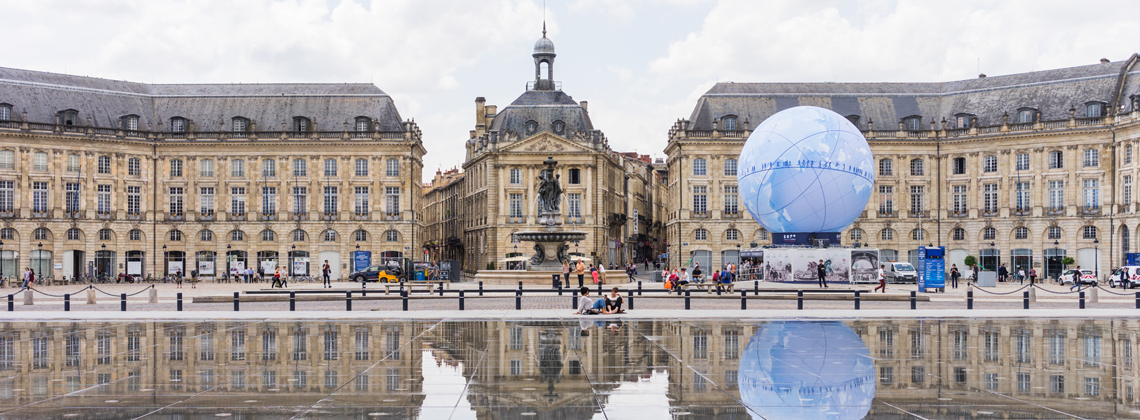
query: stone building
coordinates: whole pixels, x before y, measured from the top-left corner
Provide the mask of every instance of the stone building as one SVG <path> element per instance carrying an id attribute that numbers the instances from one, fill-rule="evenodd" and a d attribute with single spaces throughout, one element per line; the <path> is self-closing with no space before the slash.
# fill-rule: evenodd
<path id="1" fill-rule="evenodd" d="M 425 224 L 424 247 L 431 261 L 448 260 L 462 261 L 464 256 L 463 241 L 464 216 L 463 211 L 464 173 L 454 168 L 447 171 L 438 171 L 430 184 L 424 187 L 423 218 Z"/>
<path id="2" fill-rule="evenodd" d="M 592 126 L 586 102 L 576 103 L 553 79 L 555 53 L 553 43 L 544 35 L 534 47 L 535 81 L 527 83 L 527 90 L 500 112 L 495 105 L 487 105 L 482 97 L 476 99 L 476 126 L 466 144 L 466 159 L 464 163 L 464 212 L 466 216 L 463 243 L 466 254 L 464 269 L 470 271 L 504 267 L 499 261 L 506 257 L 528 253 L 532 245 L 513 240 L 513 232 L 539 229 L 536 207 L 538 176 L 546 158 L 551 157 L 558 162 L 556 170 L 564 190 L 562 207 L 563 229 L 586 232 L 586 239 L 571 246 L 569 253 L 590 257 L 596 263 L 621 262 L 620 244 L 626 209 L 622 158 L 611 150 L 603 133 Z"/>
<path id="3" fill-rule="evenodd" d="M 620 262 L 642 262 L 647 259 L 652 260 L 664 252 L 664 226 L 662 222 L 666 213 L 665 200 L 666 192 L 663 169 L 665 163 L 661 159 L 655 164 L 648 155 L 627 152 L 620 153 L 625 173 L 622 186 L 625 199 L 625 207 L 622 213 L 624 220 L 620 222 L 622 229 L 620 237 L 624 238 L 620 244 L 621 255 Z"/>
<path id="4" fill-rule="evenodd" d="M 1137 249 L 1132 231 L 1140 227 L 1135 191 L 1139 164 L 1134 155 L 1140 139 L 1140 110 L 1136 104 L 1140 86 L 1135 55 L 1125 61 L 1002 76 L 936 83 L 718 83 L 700 98 L 689 118 L 680 120 L 670 129 L 667 152 L 670 177 L 668 235 L 676 253 L 670 255 L 673 265 L 693 257 L 714 265 L 735 261 L 738 247 L 771 244 L 771 236 L 744 213 L 736 182 L 736 158 L 751 129 L 777 111 L 800 105 L 822 106 L 845 116 L 865 134 L 877 161 L 876 186 L 866 210 L 841 236 L 845 244 L 878 247 L 886 259 L 915 260 L 919 245 L 946 246 L 949 262 L 962 267 L 966 255 L 979 256 L 984 266 L 1033 267 L 1050 278 L 1060 273 L 1062 257 L 1072 257 L 1083 267 L 1101 270 L 1124 263 L 1124 255 Z"/>
<path id="5" fill-rule="evenodd" d="M 54 278 L 125 273 L 147 276 L 197 269 L 208 278 L 223 274 L 227 268 L 297 264 L 296 274 L 316 273 L 321 262 L 329 259 L 335 278 L 348 273 L 354 251 L 370 251 L 373 258 L 410 255 L 422 238 L 415 210 L 420 204 L 421 157 L 425 154 L 418 126 L 401 118 L 391 98 L 372 84 L 265 84 L 185 85 L 147 84 L 0 68 L 0 234 L 4 276 L 28 266 Z"/>

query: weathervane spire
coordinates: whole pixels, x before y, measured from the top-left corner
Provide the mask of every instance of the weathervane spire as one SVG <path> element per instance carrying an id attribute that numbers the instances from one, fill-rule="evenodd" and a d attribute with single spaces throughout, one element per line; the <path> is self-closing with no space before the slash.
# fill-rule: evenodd
<path id="1" fill-rule="evenodd" d="M 543 28 L 542 32 L 543 38 L 546 38 L 546 24 L 545 20 L 546 16 L 546 4 L 545 0 L 544 0 L 543 5 Z"/>

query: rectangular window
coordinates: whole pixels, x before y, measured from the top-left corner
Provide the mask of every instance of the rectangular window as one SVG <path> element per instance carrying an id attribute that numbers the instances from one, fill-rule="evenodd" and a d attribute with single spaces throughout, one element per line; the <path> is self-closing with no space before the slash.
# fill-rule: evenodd
<path id="1" fill-rule="evenodd" d="M 324 186 L 324 195 L 323 210 L 325 214 L 333 214 L 337 212 L 338 206 L 337 200 L 338 196 L 338 187 L 334 186 Z"/>
<path id="2" fill-rule="evenodd" d="M 703 360 L 708 358 L 708 331 L 696 330 L 692 338 L 693 348 L 693 359 L 699 359 Z"/>
<path id="3" fill-rule="evenodd" d="M 519 193 L 509 193 L 509 217 L 523 217 L 523 209 L 522 198 L 523 194 Z"/>
<path id="4" fill-rule="evenodd" d="M 200 161 L 200 177 L 214 177 L 214 160 L 210 159 L 204 159 Z"/>
<path id="5" fill-rule="evenodd" d="M 1021 171 L 1025 170 L 1029 170 L 1029 153 L 1018 153 L 1016 156 L 1016 170 Z"/>
<path id="6" fill-rule="evenodd" d="M 277 352 L 276 331 L 267 329 L 262 332 L 262 360 L 276 360 Z"/>
<path id="7" fill-rule="evenodd" d="M 337 176 L 337 172 L 338 168 L 336 159 L 325 159 L 324 164 L 324 177 L 333 177 Z"/>
<path id="8" fill-rule="evenodd" d="M 1049 207 L 1052 209 L 1060 209 L 1064 207 L 1064 181 L 1057 180 L 1055 181 L 1049 181 Z"/>
<path id="9" fill-rule="evenodd" d="M 521 184 L 521 169 L 513 168 L 509 170 L 509 181 L 511 185 L 517 185 Z"/>
<path id="10" fill-rule="evenodd" d="M 1017 391 L 1021 393 L 1027 393 L 1031 391 L 1031 374 L 1024 372 L 1017 372 Z"/>
<path id="11" fill-rule="evenodd" d="M 276 214 L 276 208 L 277 200 L 276 202 L 277 188 L 275 187 L 267 187 L 262 187 L 262 213 L 266 215 L 272 215 Z"/>
<path id="12" fill-rule="evenodd" d="M 295 159 L 293 162 L 293 177 L 303 177 L 307 176 L 307 165 L 305 159 Z"/>
<path id="13" fill-rule="evenodd" d="M 983 171 L 988 173 L 993 172 L 997 172 L 997 156 L 985 156 L 983 159 Z"/>
<path id="14" fill-rule="evenodd" d="M 246 351 L 245 347 L 246 337 L 246 330 L 235 330 L 231 332 L 231 356 L 230 360 L 235 361 L 242 361 L 246 360 Z"/>
<path id="15" fill-rule="evenodd" d="M 298 361 L 307 360 L 307 345 L 306 336 L 307 330 L 304 328 L 298 328 L 293 333 L 293 360 Z"/>
<path id="16" fill-rule="evenodd" d="M 999 344 L 1000 336 L 998 332 L 994 331 L 987 331 L 983 333 L 983 350 L 984 360 L 988 362 L 994 362 L 998 361 L 1000 356 L 999 349 Z"/>
<path id="17" fill-rule="evenodd" d="M 509 350 L 523 350 L 523 343 L 524 339 L 523 328 L 519 327 L 512 327 L 509 331 Z"/>
<path id="18" fill-rule="evenodd" d="M 1130 146 L 1125 146 L 1124 151 L 1124 164 L 1127 165 L 1132 163 L 1132 157 L 1133 151 L 1132 146 L 1128 145 Z"/>
<path id="19" fill-rule="evenodd" d="M 323 332 L 323 352 L 324 360 L 338 360 L 339 355 L 338 342 L 338 331 L 330 329 Z"/>
<path id="20" fill-rule="evenodd" d="M 1094 367 L 1099 366 L 1101 355 L 1101 337 L 1096 335 L 1090 335 L 1085 337 L 1084 342 L 1084 358 L 1083 362 L 1086 367 Z"/>
<path id="21" fill-rule="evenodd" d="M 386 176 L 393 177 L 398 176 L 399 172 L 399 159 L 386 159 Z"/>
<path id="22" fill-rule="evenodd" d="M 1065 393 L 1065 383 L 1063 375 L 1050 375 L 1050 393 Z"/>
<path id="23" fill-rule="evenodd" d="M 1093 397 L 1100 395 L 1100 378 L 1094 377 L 1085 377 L 1085 395 Z"/>
<path id="24" fill-rule="evenodd" d="M 170 187 L 169 192 L 170 198 L 169 207 L 171 215 L 180 216 L 183 214 L 184 206 L 184 192 L 183 187 Z"/>
<path id="25" fill-rule="evenodd" d="M 72 173 L 80 171 L 81 167 L 79 154 L 68 154 L 67 156 L 66 171 Z"/>
<path id="26" fill-rule="evenodd" d="M 1095 167 L 1099 166 L 1099 154 L 1097 149 L 1085 149 L 1084 154 L 1083 167 Z"/>
<path id="27" fill-rule="evenodd" d="M 911 200 L 911 211 L 917 213 L 922 212 L 924 208 L 924 186 L 910 186 Z"/>
<path id="28" fill-rule="evenodd" d="M 1023 330 L 1018 333 L 1015 338 L 1016 354 L 1016 359 L 1018 363 L 1030 363 L 1032 359 L 1032 336 L 1029 331 Z"/>
<path id="29" fill-rule="evenodd" d="M 952 164 L 952 174 L 957 175 L 962 175 L 966 173 L 966 159 L 962 157 L 954 158 Z"/>
<path id="30" fill-rule="evenodd" d="M 354 360 L 370 360 L 370 355 L 369 348 L 370 336 L 369 331 L 365 328 L 356 328 L 354 335 L 355 342 L 354 349 Z"/>
<path id="31" fill-rule="evenodd" d="M 1087 208 L 1099 208 L 1099 179 L 1083 179 L 1084 200 L 1083 205 Z"/>
<path id="32" fill-rule="evenodd" d="M 97 185 L 97 212 L 100 214 L 109 214 L 111 211 L 111 185 L 107 184 Z"/>
<path id="33" fill-rule="evenodd" d="M 213 331 L 203 331 L 199 337 L 199 360 L 204 361 L 210 361 L 215 360 L 215 343 Z"/>
<path id="34" fill-rule="evenodd" d="M 911 382 L 915 384 L 920 384 L 925 382 L 925 366 L 912 366 L 911 373 Z"/>
<path id="35" fill-rule="evenodd" d="M 368 176 L 368 159 L 355 159 L 355 176 Z"/>
<path id="36" fill-rule="evenodd" d="M 995 183 L 983 184 L 984 196 L 984 211 L 988 213 L 993 213 L 998 211 L 998 184 Z"/>
<path id="37" fill-rule="evenodd" d="M 924 176 L 924 161 L 921 159 L 913 159 L 910 163 L 910 171 L 912 176 Z"/>
<path id="38" fill-rule="evenodd" d="M 263 177 L 267 178 L 271 178 L 276 176 L 276 164 L 274 159 L 264 159 L 262 165 L 263 173 Z"/>
<path id="39" fill-rule="evenodd" d="M 1062 169 L 1064 166 L 1063 155 L 1063 151 L 1051 151 L 1049 154 L 1049 169 Z"/>
<path id="40" fill-rule="evenodd" d="M 889 366 L 879 367 L 879 380 L 880 384 L 885 385 L 893 385 L 894 383 L 893 367 Z"/>
<path id="41" fill-rule="evenodd" d="M 879 176 L 891 176 L 893 173 L 893 159 L 879 159 Z"/>
<path id="42" fill-rule="evenodd" d="M 697 215 L 703 215 L 707 214 L 707 186 L 693 186 L 693 212 Z"/>
<path id="43" fill-rule="evenodd" d="M 724 212 L 728 215 L 735 215 L 739 213 L 739 207 L 738 186 L 724 186 L 725 193 L 724 197 Z"/>
<path id="44" fill-rule="evenodd" d="M 367 186 L 356 186 L 354 189 L 354 212 L 358 215 L 365 215 L 369 213 L 369 192 Z"/>
<path id="45" fill-rule="evenodd" d="M 79 211 L 80 196 L 79 185 L 78 183 L 65 183 L 66 199 L 66 206 L 65 210 L 72 213 Z"/>
<path id="46" fill-rule="evenodd" d="M 48 182 L 33 182 L 33 212 L 38 213 L 46 213 L 48 210 Z"/>
<path id="47" fill-rule="evenodd" d="M 893 203 L 893 186 L 881 185 L 879 188 L 879 214 L 894 214 Z"/>
<path id="48" fill-rule="evenodd" d="M 968 356 L 968 331 L 962 330 L 957 330 L 953 332 L 953 340 L 952 344 L 953 352 L 953 360 L 966 360 Z"/>
<path id="49" fill-rule="evenodd" d="M 136 215 L 141 214 L 141 186 L 127 186 L 127 210 L 128 214 Z"/>
<path id="50" fill-rule="evenodd" d="M 1132 175 L 1125 175 L 1122 180 L 1122 204 L 1130 204 L 1132 200 Z"/>
<path id="51" fill-rule="evenodd" d="M 732 329 L 724 331 L 724 360 L 734 360 L 739 359 L 740 351 L 739 341 L 740 335 L 740 331 L 735 329 Z"/>
<path id="52" fill-rule="evenodd" d="M 171 160 L 170 165 L 170 177 L 183 177 L 183 160 L 174 159 L 176 160 Z"/>
<path id="53" fill-rule="evenodd" d="M 1027 210 L 1031 208 L 1030 195 L 1031 197 L 1031 189 L 1030 182 L 1017 182 L 1015 191 L 1016 197 L 1016 203 L 1018 210 Z"/>
<path id="54" fill-rule="evenodd" d="M 231 213 L 235 215 L 244 215 L 246 212 L 246 187 L 231 187 Z"/>
<path id="55" fill-rule="evenodd" d="M 141 173 L 141 160 L 137 158 L 129 158 L 128 161 L 128 175 L 133 176 L 139 176 Z"/>
<path id="56" fill-rule="evenodd" d="M 10 150 L 0 150 L 0 169 L 9 170 L 14 169 L 14 151 Z"/>
<path id="57" fill-rule="evenodd" d="M 231 177 L 245 177 L 245 161 L 240 159 L 232 160 L 231 167 Z"/>
<path id="58" fill-rule="evenodd" d="M 963 185 L 954 185 L 952 188 L 952 211 L 956 214 L 963 215 L 967 213 L 967 186 Z"/>
<path id="59" fill-rule="evenodd" d="M 307 187 L 293 187 L 293 213 L 302 213 L 307 212 Z"/>
<path id="60" fill-rule="evenodd" d="M 984 375 L 985 389 L 990 390 L 997 390 L 999 383 L 998 378 L 998 374 L 994 373 L 985 373 Z"/>
<path id="61" fill-rule="evenodd" d="M 703 176 L 707 174 L 706 160 L 701 158 L 693 159 L 693 176 Z"/>
<path id="62" fill-rule="evenodd" d="M 1054 330 L 1049 332 L 1049 364 L 1064 365 L 1066 358 L 1066 344 L 1065 340 L 1066 338 L 1063 331 Z"/>
<path id="63" fill-rule="evenodd" d="M 184 336 L 185 332 L 181 329 L 174 329 L 169 331 L 169 341 L 168 356 L 169 360 L 176 361 L 184 360 Z"/>
<path id="64" fill-rule="evenodd" d="M 14 181 L 0 181 L 0 211 L 5 212 L 12 212 L 14 209 Z"/>
<path id="65" fill-rule="evenodd" d="M 48 156 L 46 152 L 35 152 L 33 155 L 33 170 L 38 171 L 48 171 Z"/>
<path id="66" fill-rule="evenodd" d="M 200 205 L 200 213 L 204 215 L 211 215 L 214 211 L 214 201 L 215 187 L 200 187 L 200 195 L 199 199 Z"/>
<path id="67" fill-rule="evenodd" d="M 572 168 L 568 170 L 569 177 L 568 183 L 572 185 L 577 185 L 581 183 L 581 170 L 577 168 Z"/>
<path id="68" fill-rule="evenodd" d="M 385 203 L 386 213 L 389 215 L 400 215 L 400 187 L 385 187 Z"/>
<path id="69" fill-rule="evenodd" d="M 573 218 L 578 218 L 582 217 L 581 211 L 581 207 L 582 193 L 567 193 L 568 213 L 568 217 Z"/>
<path id="70" fill-rule="evenodd" d="M 730 158 L 725 160 L 725 170 L 724 172 L 725 176 L 737 176 L 738 168 L 738 160 Z"/>

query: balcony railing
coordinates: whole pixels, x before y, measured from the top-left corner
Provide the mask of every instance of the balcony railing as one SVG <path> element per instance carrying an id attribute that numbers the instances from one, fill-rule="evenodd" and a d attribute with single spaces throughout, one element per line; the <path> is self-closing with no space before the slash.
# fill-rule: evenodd
<path id="1" fill-rule="evenodd" d="M 134 212 L 128 211 L 126 214 L 126 218 L 129 220 L 141 220 L 144 216 L 142 212 Z"/>
<path id="2" fill-rule="evenodd" d="M 216 220 L 215 210 L 210 209 L 203 209 L 198 212 L 197 217 L 196 215 L 197 220 L 208 221 Z"/>
<path id="3" fill-rule="evenodd" d="M 706 211 L 693 211 L 692 216 L 694 218 L 708 218 L 710 214 Z"/>
<path id="4" fill-rule="evenodd" d="M 566 223 L 569 224 L 583 224 L 584 222 L 584 218 L 580 216 L 576 216 L 578 217 L 567 217 L 566 219 Z"/>
<path id="5" fill-rule="evenodd" d="M 267 221 L 277 220 L 278 218 L 277 212 L 273 211 L 264 211 L 260 213 L 260 220 Z"/>
<path id="6" fill-rule="evenodd" d="M 111 219 L 113 216 L 113 212 L 112 212 L 108 210 L 104 210 L 100 211 L 96 211 L 96 218 L 99 219 Z"/>
<path id="7" fill-rule="evenodd" d="M 930 218 L 929 210 L 908 210 L 908 218 Z"/>
<path id="8" fill-rule="evenodd" d="M 952 210 L 948 212 L 948 217 L 955 218 L 963 218 L 968 217 L 968 211 L 966 210 Z"/>
<path id="9" fill-rule="evenodd" d="M 1022 208 L 1011 208 L 1010 214 L 1016 216 L 1032 216 L 1032 208 L 1028 207 L 1024 207 Z"/>
<path id="10" fill-rule="evenodd" d="M 1079 211 L 1080 215 L 1098 215 L 1102 212 L 1100 206 L 1080 206 Z"/>
<path id="11" fill-rule="evenodd" d="M 50 213 L 48 210 L 44 209 L 33 209 L 32 212 L 32 218 L 46 218 L 50 217 Z"/>
<path id="12" fill-rule="evenodd" d="M 388 212 L 384 214 L 384 220 L 391 221 L 398 221 L 402 219 L 401 214 L 402 213 L 396 212 Z"/>
<path id="13" fill-rule="evenodd" d="M 180 221 L 185 220 L 185 214 L 181 212 L 168 212 L 166 215 L 166 219 L 172 221 Z"/>
<path id="14" fill-rule="evenodd" d="M 526 223 L 527 217 L 525 216 L 511 216 L 507 217 L 507 223 L 510 224 L 519 224 Z"/>
<path id="15" fill-rule="evenodd" d="M 306 212 L 294 212 L 290 213 L 290 219 L 293 220 L 307 220 L 308 218 L 308 213 Z"/>
<path id="16" fill-rule="evenodd" d="M 64 213 L 64 217 L 67 218 L 82 218 L 83 216 L 83 212 L 79 210 L 65 210 Z"/>
<path id="17" fill-rule="evenodd" d="M 898 217 L 898 215 L 897 211 L 891 210 L 884 210 L 880 209 L 877 213 L 877 217 L 880 218 L 893 218 Z"/>
<path id="18" fill-rule="evenodd" d="M 358 212 L 354 212 L 353 215 L 354 220 L 369 220 L 370 218 L 370 213 L 365 211 L 362 211 Z"/>
<path id="19" fill-rule="evenodd" d="M 7 209 L 0 209 L 0 218 L 7 218 L 18 217 L 18 213 L 15 209 L 9 208 Z"/>
<path id="20" fill-rule="evenodd" d="M 1131 204 L 1119 204 L 1117 209 L 1117 213 L 1119 214 L 1123 214 L 1130 213 L 1131 209 Z"/>
<path id="21" fill-rule="evenodd" d="M 981 217 L 995 217 L 999 216 L 999 210 L 995 208 L 996 209 L 982 209 L 980 213 Z"/>
<path id="22" fill-rule="evenodd" d="M 227 216 L 228 220 L 241 221 L 246 219 L 246 212 L 232 212 Z"/>
<path id="23" fill-rule="evenodd" d="M 741 216 L 740 212 L 737 210 L 727 210 L 722 213 L 722 217 L 725 218 L 740 218 Z"/>
<path id="24" fill-rule="evenodd" d="M 1065 206 L 1060 206 L 1058 207 L 1046 207 L 1044 210 L 1044 215 L 1049 216 L 1063 216 L 1065 213 Z"/>
<path id="25" fill-rule="evenodd" d="M 322 212 L 321 215 L 321 220 L 337 220 L 338 218 L 338 213 L 336 212 Z"/>

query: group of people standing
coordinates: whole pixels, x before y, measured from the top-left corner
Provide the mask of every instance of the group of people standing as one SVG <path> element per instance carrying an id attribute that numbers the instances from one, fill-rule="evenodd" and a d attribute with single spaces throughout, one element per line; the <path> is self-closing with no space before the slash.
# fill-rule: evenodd
<path id="1" fill-rule="evenodd" d="M 563 262 L 562 270 L 564 279 L 563 283 L 569 285 L 570 274 L 573 272 L 577 274 L 578 284 L 583 285 L 585 276 L 588 271 L 592 279 L 595 284 L 605 284 L 605 267 L 601 264 L 595 266 L 591 263 L 588 267 L 581 259 L 577 260 L 572 269 L 569 262 Z"/>

